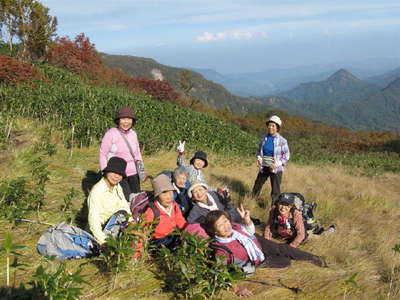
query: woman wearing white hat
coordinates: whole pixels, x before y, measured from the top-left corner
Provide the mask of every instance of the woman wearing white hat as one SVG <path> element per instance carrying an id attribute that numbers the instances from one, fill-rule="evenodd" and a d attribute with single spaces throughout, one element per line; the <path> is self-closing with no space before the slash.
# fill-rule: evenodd
<path id="1" fill-rule="evenodd" d="M 257 165 L 259 169 L 258 175 L 255 181 L 252 193 L 254 197 L 259 197 L 261 189 L 267 179 L 270 178 L 271 186 L 271 196 L 272 200 L 271 207 L 278 198 L 280 194 L 280 186 L 282 179 L 282 175 L 285 166 L 290 157 L 289 147 L 287 141 L 279 133 L 282 123 L 281 119 L 277 116 L 273 115 L 266 121 L 266 129 L 267 133 L 262 136 L 257 153 Z M 260 201 L 257 203 L 261 206 L 264 206 L 264 202 Z"/>
<path id="2" fill-rule="evenodd" d="M 188 223 L 202 223 L 202 220 L 205 218 L 209 211 L 218 210 L 222 210 L 227 212 L 235 222 L 241 222 L 241 218 L 237 211 L 231 202 L 227 198 L 223 197 L 215 191 L 208 191 L 208 186 L 204 182 L 198 181 L 193 181 L 188 191 L 188 196 L 192 199 L 193 203 L 193 207 L 190 212 L 187 218 Z"/>

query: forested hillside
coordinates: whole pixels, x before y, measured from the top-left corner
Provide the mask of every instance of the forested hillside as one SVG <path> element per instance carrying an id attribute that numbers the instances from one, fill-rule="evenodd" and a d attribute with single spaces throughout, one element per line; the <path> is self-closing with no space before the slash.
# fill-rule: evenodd
<path id="1" fill-rule="evenodd" d="M 400 93 L 394 87 L 396 80 L 388 84 L 387 88 L 383 89 L 371 82 L 363 81 L 353 75 L 345 70 L 339 70 L 330 76 L 327 80 L 314 82 L 304 83 L 276 97 L 268 97 L 263 99 L 265 103 L 294 114 L 303 116 L 318 121 L 330 124 L 336 126 L 341 126 L 357 130 L 386 130 L 398 133 L 400 129 L 400 113 L 399 109 L 400 97 Z"/>
<path id="2" fill-rule="evenodd" d="M 107 67 L 113 68 L 121 70 L 131 76 L 138 77 L 144 77 L 150 79 L 162 79 L 167 81 L 177 90 L 182 92 L 187 96 L 193 97 L 214 108 L 221 109 L 228 109 L 234 113 L 242 115 L 248 112 L 265 110 L 265 107 L 259 100 L 242 98 L 232 94 L 221 85 L 208 80 L 198 73 L 188 70 L 168 66 L 160 64 L 152 59 L 132 56 L 114 55 L 102 54 L 100 56 Z"/>

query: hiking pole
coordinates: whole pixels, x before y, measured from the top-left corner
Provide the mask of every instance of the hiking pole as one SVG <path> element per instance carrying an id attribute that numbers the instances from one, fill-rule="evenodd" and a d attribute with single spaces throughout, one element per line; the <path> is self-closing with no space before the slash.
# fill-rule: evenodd
<path id="1" fill-rule="evenodd" d="M 297 294 L 298 293 L 302 292 L 302 290 L 300 288 L 296 287 L 290 287 L 282 283 L 280 279 L 278 281 L 279 285 L 263 281 L 257 280 L 245 279 L 244 281 L 250 282 L 252 283 L 256 283 L 264 285 L 276 287 L 289 289 L 291 291 Z"/>
<path id="2" fill-rule="evenodd" d="M 15 219 L 22 222 L 24 222 L 37 224 L 41 225 L 54 226 L 56 225 L 50 223 L 44 222 L 37 220 L 21 219 Z"/>

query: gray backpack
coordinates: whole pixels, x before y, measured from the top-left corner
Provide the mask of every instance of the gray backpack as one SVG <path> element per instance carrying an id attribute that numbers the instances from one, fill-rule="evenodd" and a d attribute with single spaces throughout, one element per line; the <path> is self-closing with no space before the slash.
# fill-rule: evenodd
<path id="1" fill-rule="evenodd" d="M 86 231 L 63 222 L 48 229 L 40 238 L 37 244 L 37 250 L 41 256 L 53 256 L 57 259 L 63 260 L 68 259 L 78 259 L 98 255 L 99 246 L 94 237 Z"/>

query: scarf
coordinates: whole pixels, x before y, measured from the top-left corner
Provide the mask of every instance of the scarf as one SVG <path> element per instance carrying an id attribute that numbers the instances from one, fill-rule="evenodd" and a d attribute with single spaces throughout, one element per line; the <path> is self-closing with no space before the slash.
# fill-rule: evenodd
<path id="1" fill-rule="evenodd" d="M 263 260 L 264 262 L 265 257 L 263 253 L 251 238 L 235 230 L 232 230 L 232 236 L 227 238 L 223 238 L 218 236 L 215 236 L 215 240 L 221 243 L 228 243 L 233 241 L 236 240 L 244 247 L 250 259 L 250 261 L 254 263 L 258 260 L 262 262 Z"/>
<path id="2" fill-rule="evenodd" d="M 177 187 L 175 183 L 172 183 L 173 186 L 175 190 L 178 194 L 180 193 L 180 189 Z"/>
<path id="3" fill-rule="evenodd" d="M 279 215 L 277 218 L 278 222 L 279 225 L 277 230 L 279 235 L 282 237 L 286 238 L 287 237 L 291 237 L 293 234 L 293 230 L 290 225 L 289 220 L 287 217 Z"/>
<path id="4" fill-rule="evenodd" d="M 161 205 L 159 201 L 155 201 L 157 202 L 157 206 L 163 211 L 170 217 L 172 216 L 173 209 L 174 209 L 173 205 L 171 205 L 171 207 L 169 209 L 164 207 L 165 206 Z"/>
<path id="5" fill-rule="evenodd" d="M 219 208 L 217 206 L 215 201 L 211 195 L 207 193 L 208 202 L 211 202 L 211 205 L 209 205 L 199 201 L 196 201 L 197 205 L 210 211 L 219 210 Z"/>

